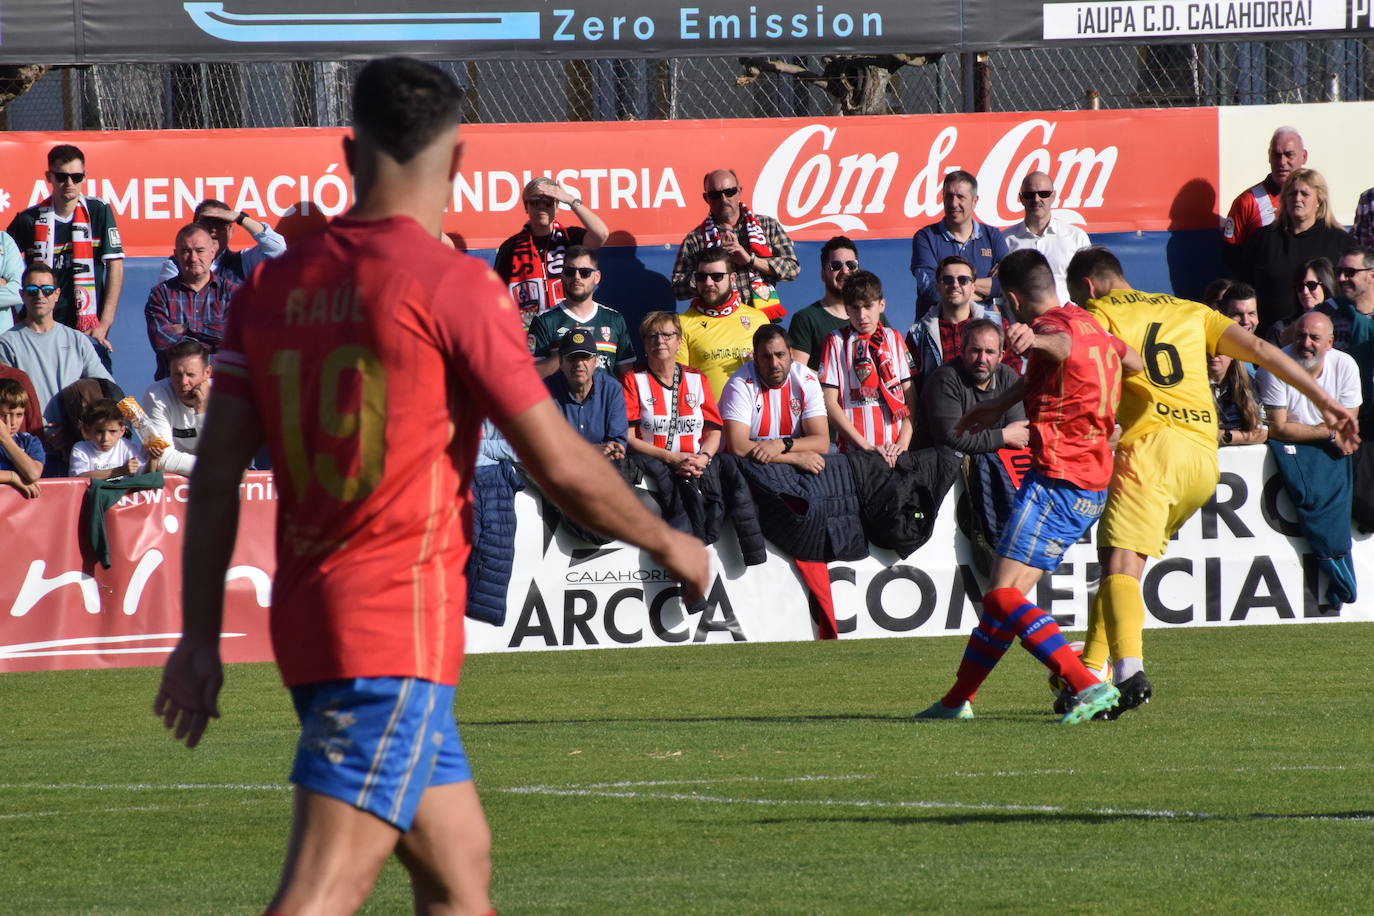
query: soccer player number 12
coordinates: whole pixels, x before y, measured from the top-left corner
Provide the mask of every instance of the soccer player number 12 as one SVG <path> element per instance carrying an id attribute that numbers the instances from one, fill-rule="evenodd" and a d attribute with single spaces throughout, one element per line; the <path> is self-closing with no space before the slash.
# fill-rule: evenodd
<path id="1" fill-rule="evenodd" d="M 282 439 L 293 488 L 298 497 L 306 492 L 313 478 L 330 497 L 340 501 L 354 501 L 367 497 L 380 482 L 384 465 L 387 380 L 385 370 L 377 355 L 365 346 L 350 344 L 333 349 L 325 358 L 320 370 L 318 406 L 313 417 L 303 416 L 301 386 L 302 359 L 300 350 L 280 350 L 273 355 L 270 373 L 278 378 L 281 411 Z M 313 464 L 305 448 L 307 423 L 315 431 Z M 330 437 L 345 444 L 340 448 L 327 448 L 321 437 Z M 339 409 L 343 399 L 358 406 L 351 410 Z"/>

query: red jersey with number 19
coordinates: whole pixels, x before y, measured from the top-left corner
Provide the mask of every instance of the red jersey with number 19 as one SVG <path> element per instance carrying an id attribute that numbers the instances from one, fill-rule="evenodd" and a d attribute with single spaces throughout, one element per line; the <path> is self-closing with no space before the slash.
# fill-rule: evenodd
<path id="1" fill-rule="evenodd" d="M 274 652 L 287 686 L 340 678 L 404 676 L 454 684 L 461 666 L 471 506 L 469 490 L 482 416 L 501 422 L 548 396 L 529 359 L 521 322 L 504 284 L 484 263 L 446 248 L 409 217 L 362 221 L 340 217 L 321 233 L 262 266 L 235 296 L 227 336 L 216 360 L 215 397 L 236 396 L 254 405 L 270 449 L 278 487 L 277 562 L 270 621 Z"/>
<path id="2" fill-rule="evenodd" d="M 1034 353 L 1025 375 L 1025 407 L 1030 426 L 1030 448 L 1037 470 L 1047 477 L 1064 480 L 1085 489 L 1102 490 L 1110 484 L 1113 462 L 1109 441 L 1114 429 L 1116 410 L 1121 395 L 1122 373 L 1121 357 L 1126 353 L 1126 344 L 1108 334 L 1089 313 L 1070 303 L 1039 316 L 1031 325 L 1036 334 L 1064 333 L 1070 335 L 1073 343 L 1068 358 L 1060 364 Z"/>

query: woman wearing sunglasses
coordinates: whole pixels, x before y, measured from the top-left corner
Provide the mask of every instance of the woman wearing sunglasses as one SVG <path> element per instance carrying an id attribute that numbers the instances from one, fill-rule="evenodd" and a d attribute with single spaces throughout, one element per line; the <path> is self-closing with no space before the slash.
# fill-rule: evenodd
<path id="1" fill-rule="evenodd" d="M 1286 346 L 1293 342 L 1297 319 L 1311 310 L 1319 309 L 1333 319 L 1334 325 L 1336 310 L 1334 300 L 1336 285 L 1331 261 L 1324 256 L 1306 261 L 1298 266 L 1294 273 L 1292 307 L 1287 315 L 1273 324 L 1268 337 L 1275 345 Z M 1349 335 L 1349 320 L 1343 322 L 1344 334 L 1337 327 L 1335 337 L 1337 348 L 1342 349 Z"/>

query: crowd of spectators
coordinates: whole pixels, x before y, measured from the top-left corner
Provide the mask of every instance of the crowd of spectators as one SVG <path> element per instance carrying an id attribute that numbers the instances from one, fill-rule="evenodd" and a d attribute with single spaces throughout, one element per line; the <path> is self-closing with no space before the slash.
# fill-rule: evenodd
<path id="1" fill-rule="evenodd" d="M 1065 270 L 1074 253 L 1092 244 L 1085 231 L 1055 213 L 1056 190 L 1049 174 L 1032 171 L 1019 185 L 1024 220 L 1004 230 L 977 221 L 978 178 L 960 169 L 943 177 L 941 218 L 913 233 L 910 269 L 916 281 L 917 320 L 905 332 L 888 326 L 882 279 L 862 267 L 859 242 L 837 235 L 820 248 L 821 299 L 787 313 L 785 285 L 800 273 L 794 244 L 775 217 L 754 211 L 735 171 L 721 167 L 703 177 L 704 218 L 682 239 L 669 280 L 675 297 L 689 301 L 680 313 L 651 311 L 633 335 L 621 313 L 595 300 L 608 226 L 582 201 L 549 177 L 535 178 L 522 191 L 527 222 L 497 250 L 494 265 L 517 303 L 535 365 L 566 418 L 614 462 L 631 456 L 661 461 L 679 478 L 701 478 L 718 454 L 820 474 L 832 453 L 876 452 L 891 468 L 904 452 L 942 446 L 964 456 L 1019 452 L 1029 445 L 1025 415 L 1016 407 L 991 429 L 960 433 L 955 423 L 971 407 L 1011 389 L 1025 367 L 1006 330 L 1017 320 L 1001 296 L 997 267 L 1010 250 L 1035 249 L 1050 263 L 1060 301 L 1069 301 Z M 112 208 L 82 191 L 87 163 L 80 148 L 64 144 L 49 150 L 46 175 L 52 196 L 18 214 L 0 239 L 0 482 L 35 497 L 39 476 L 116 475 L 150 468 L 187 475 L 195 465 L 196 444 L 234 291 L 262 261 L 284 252 L 287 243 L 272 227 L 215 199 L 199 202 L 192 222 L 179 229 L 144 309 L 149 343 L 157 359 L 154 380 L 139 399 L 160 444 L 148 449 L 106 441 L 125 425 L 110 405 L 123 397 L 110 372 L 115 357 L 108 336 L 123 289 L 123 252 Z M 1355 403 L 1366 426 L 1374 410 L 1374 188 L 1361 196 L 1352 232 L 1337 225 L 1323 176 L 1311 166 L 1298 131 L 1282 126 L 1269 139 L 1269 173 L 1230 205 L 1223 233 L 1226 256 L 1204 298 L 1236 323 L 1276 343 Z M 1318 440 L 1329 433 L 1295 393 L 1219 355 L 1209 362 L 1221 445 Z M 240 226 L 254 244 L 237 251 L 230 244 Z"/>

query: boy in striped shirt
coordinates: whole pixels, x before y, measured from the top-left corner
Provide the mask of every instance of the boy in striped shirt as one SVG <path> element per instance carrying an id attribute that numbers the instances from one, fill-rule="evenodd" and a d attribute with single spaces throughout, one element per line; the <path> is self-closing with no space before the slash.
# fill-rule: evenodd
<path id="1" fill-rule="evenodd" d="M 858 271 L 845 282 L 842 292 L 849 323 L 847 327 L 831 332 L 825 342 L 820 379 L 830 422 L 837 431 L 839 451 L 878 450 L 892 467 L 899 455 L 908 449 L 913 430 L 910 416 L 911 364 L 908 351 L 897 332 L 880 324 L 885 304 L 880 278 L 868 271 Z"/>

